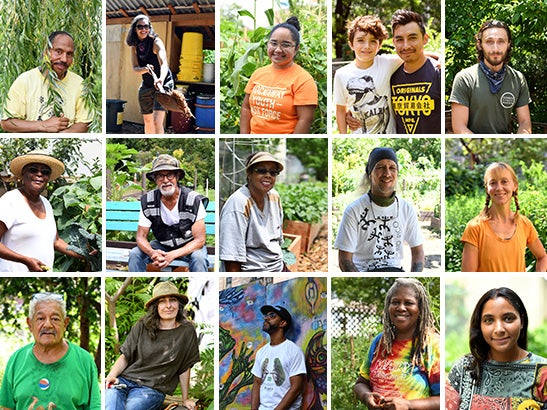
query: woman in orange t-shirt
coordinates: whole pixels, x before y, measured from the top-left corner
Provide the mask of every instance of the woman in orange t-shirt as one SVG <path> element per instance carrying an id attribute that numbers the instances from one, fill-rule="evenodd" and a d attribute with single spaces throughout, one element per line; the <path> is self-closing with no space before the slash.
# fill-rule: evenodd
<path id="1" fill-rule="evenodd" d="M 258 69 L 254 72 L 245 88 L 245 94 L 240 116 L 240 134 L 307 134 L 310 130 L 318 100 L 318 93 L 316 83 L 309 73 L 293 61 L 299 49 L 300 41 L 300 25 L 296 17 L 291 17 L 284 23 L 276 25 L 270 32 L 267 49 L 271 64 Z"/>
<path id="2" fill-rule="evenodd" d="M 467 272 L 483 271 L 490 272 L 522 272 L 526 270 L 525 261 L 525 252 L 527 246 L 537 259 L 536 266 L 536 271 L 544 273 L 547 269 L 547 255 L 536 230 L 529 218 L 519 214 L 518 189 L 518 180 L 515 172 L 507 163 L 495 162 L 488 167 L 484 176 L 484 182 L 486 193 L 486 204 L 481 213 L 467 224 L 461 240 L 464 244 L 462 259 L 462 271 Z M 516 211 L 511 210 L 512 197 L 515 201 Z"/>

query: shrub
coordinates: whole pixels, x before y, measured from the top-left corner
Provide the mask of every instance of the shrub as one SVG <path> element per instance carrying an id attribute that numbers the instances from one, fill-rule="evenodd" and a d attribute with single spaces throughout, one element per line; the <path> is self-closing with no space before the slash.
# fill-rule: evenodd
<path id="1" fill-rule="evenodd" d="M 279 193 L 282 200 L 284 219 L 300 221 L 308 223 L 316 223 L 321 221 L 323 215 L 326 215 L 328 211 L 328 192 L 326 183 L 300 183 L 295 185 L 276 184 L 276 189 Z"/>

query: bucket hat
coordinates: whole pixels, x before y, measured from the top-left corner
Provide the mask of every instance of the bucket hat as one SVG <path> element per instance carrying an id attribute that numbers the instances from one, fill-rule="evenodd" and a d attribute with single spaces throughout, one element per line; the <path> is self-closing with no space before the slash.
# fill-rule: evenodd
<path id="1" fill-rule="evenodd" d="M 155 182 L 154 176 L 156 172 L 161 171 L 177 171 L 179 175 L 178 178 L 179 180 L 184 177 L 185 173 L 180 167 L 180 163 L 179 160 L 170 155 L 166 154 L 162 154 L 155 158 L 152 164 L 152 171 L 147 172 L 146 176 L 150 181 Z"/>
<path id="2" fill-rule="evenodd" d="M 13 159 L 10 164 L 10 170 L 16 178 L 22 178 L 22 171 L 25 166 L 32 163 L 42 164 L 48 166 L 51 170 L 50 180 L 54 180 L 63 174 L 65 168 L 62 162 L 50 155 L 42 151 L 35 150 L 21 156 L 19 156 Z"/>
<path id="3" fill-rule="evenodd" d="M 167 282 L 161 282 L 155 285 L 153 291 L 152 298 L 146 302 L 145 307 L 147 309 L 151 303 L 160 298 L 169 296 L 173 296 L 177 298 L 182 304 L 186 305 L 189 300 L 187 296 L 179 292 L 177 287 L 171 282 L 165 281 Z"/>

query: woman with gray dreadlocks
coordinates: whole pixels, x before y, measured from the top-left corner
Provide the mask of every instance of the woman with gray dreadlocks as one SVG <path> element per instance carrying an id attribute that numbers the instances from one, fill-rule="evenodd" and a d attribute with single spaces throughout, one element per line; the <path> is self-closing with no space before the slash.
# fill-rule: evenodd
<path id="1" fill-rule="evenodd" d="M 383 317 L 384 331 L 374 338 L 360 370 L 358 379 L 354 387 L 356 397 L 371 410 L 431 410 L 440 408 L 440 371 L 439 336 L 430 307 L 429 297 L 423 285 L 415 278 L 398 278 L 388 291 L 386 296 Z"/>
<path id="2" fill-rule="evenodd" d="M 487 169 L 484 176 L 484 185 L 486 192 L 486 202 L 482 212 L 468 223 L 461 239 L 464 244 L 462 256 L 462 272 L 526 272 L 525 255 L 527 246 L 537 260 L 535 270 L 544 273 L 547 269 L 547 255 L 536 230 L 532 223 L 526 216 L 519 214 L 518 187 L 518 180 L 515 172 L 508 164 L 501 162 L 494 162 Z M 513 198 L 515 203 L 515 211 L 510 210 Z"/>

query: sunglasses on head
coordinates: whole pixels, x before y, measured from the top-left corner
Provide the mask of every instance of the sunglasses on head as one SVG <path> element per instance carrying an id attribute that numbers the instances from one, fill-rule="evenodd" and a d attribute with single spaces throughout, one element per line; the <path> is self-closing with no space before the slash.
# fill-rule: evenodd
<path id="1" fill-rule="evenodd" d="M 39 168 L 31 166 L 26 168 L 27 171 L 33 174 L 37 174 L 39 171 L 42 175 L 46 176 L 50 176 L 51 174 L 51 170 L 48 168 Z"/>
<path id="2" fill-rule="evenodd" d="M 274 177 L 278 176 L 281 173 L 277 170 L 270 170 L 266 168 L 254 168 L 254 170 L 253 171 L 261 175 L 265 175 L 267 173 Z"/>
<path id="3" fill-rule="evenodd" d="M 136 28 L 139 30 L 146 30 L 150 28 L 150 26 L 148 25 L 142 25 L 138 24 L 140 25 L 136 25 Z"/>

